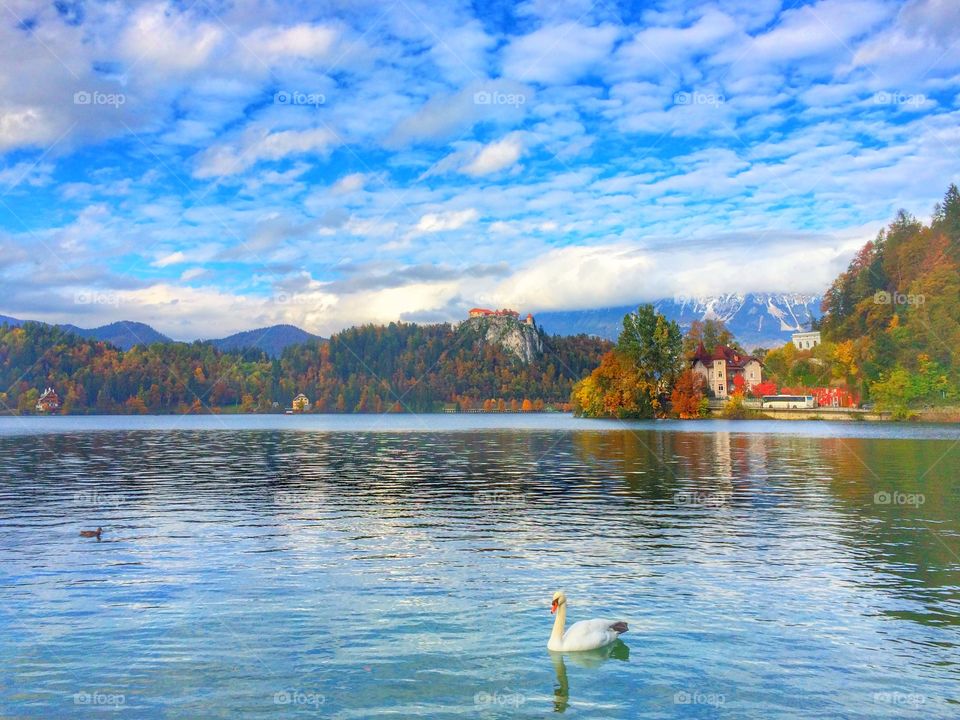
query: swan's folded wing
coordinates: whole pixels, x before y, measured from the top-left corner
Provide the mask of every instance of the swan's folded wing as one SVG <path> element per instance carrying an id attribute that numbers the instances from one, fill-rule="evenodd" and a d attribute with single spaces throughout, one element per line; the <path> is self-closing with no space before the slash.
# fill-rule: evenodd
<path id="1" fill-rule="evenodd" d="M 591 620 L 580 621 L 571 625 L 563 637 L 564 649 L 572 651 L 594 649 L 612 642 L 617 639 L 620 632 L 615 626 L 627 626 L 621 621 L 614 621 L 606 619 L 595 619 Z"/>

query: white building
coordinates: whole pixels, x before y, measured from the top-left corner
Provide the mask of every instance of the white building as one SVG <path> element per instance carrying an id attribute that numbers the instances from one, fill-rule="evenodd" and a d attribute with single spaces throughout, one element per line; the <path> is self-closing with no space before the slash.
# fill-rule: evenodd
<path id="1" fill-rule="evenodd" d="M 802 350 L 811 350 L 821 343 L 821 335 L 820 331 L 805 331 L 792 334 L 792 341 L 796 348 Z"/>

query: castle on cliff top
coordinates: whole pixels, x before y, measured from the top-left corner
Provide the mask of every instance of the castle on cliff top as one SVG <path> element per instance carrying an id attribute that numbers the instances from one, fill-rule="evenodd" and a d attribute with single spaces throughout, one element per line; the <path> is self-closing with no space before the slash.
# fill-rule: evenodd
<path id="1" fill-rule="evenodd" d="M 518 311 L 510 309 L 492 310 L 484 308 L 472 308 L 467 315 L 471 318 L 482 317 L 508 317 L 520 320 Z M 524 321 L 525 325 L 534 326 L 535 322 L 532 314 L 528 313 Z"/>

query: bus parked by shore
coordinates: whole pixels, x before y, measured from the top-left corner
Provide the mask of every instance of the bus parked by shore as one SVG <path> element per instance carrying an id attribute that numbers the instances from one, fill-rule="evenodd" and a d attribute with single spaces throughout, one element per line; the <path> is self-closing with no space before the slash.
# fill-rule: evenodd
<path id="1" fill-rule="evenodd" d="M 816 398 L 812 395 L 770 395 L 762 397 L 762 408 L 767 409 L 784 409 L 817 408 Z"/>

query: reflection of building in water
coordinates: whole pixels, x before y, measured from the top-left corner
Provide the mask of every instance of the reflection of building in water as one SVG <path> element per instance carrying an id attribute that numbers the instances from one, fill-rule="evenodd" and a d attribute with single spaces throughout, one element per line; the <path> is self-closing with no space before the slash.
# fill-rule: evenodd
<path id="1" fill-rule="evenodd" d="M 714 459 L 715 477 L 720 478 L 733 478 L 733 461 L 731 451 L 731 437 L 730 433 L 717 433 L 713 435 L 713 451 L 712 455 Z"/>
<path id="2" fill-rule="evenodd" d="M 768 475 L 768 457 L 769 441 L 766 435 L 746 435 L 746 444 L 744 462 L 744 474 L 755 475 Z"/>

